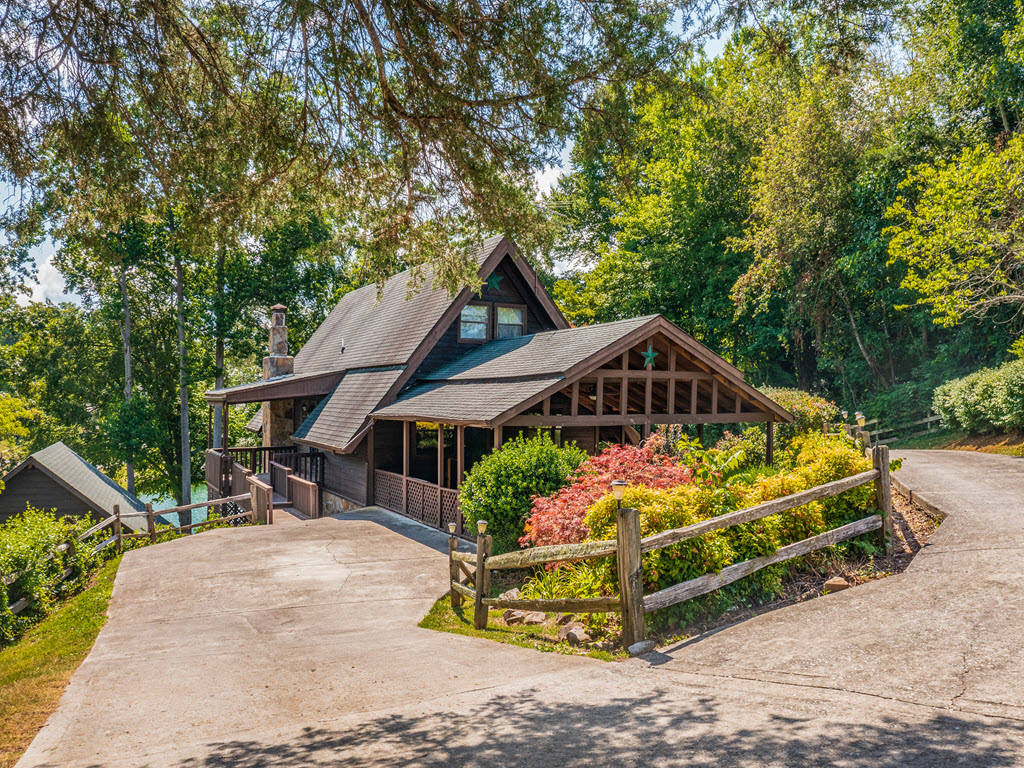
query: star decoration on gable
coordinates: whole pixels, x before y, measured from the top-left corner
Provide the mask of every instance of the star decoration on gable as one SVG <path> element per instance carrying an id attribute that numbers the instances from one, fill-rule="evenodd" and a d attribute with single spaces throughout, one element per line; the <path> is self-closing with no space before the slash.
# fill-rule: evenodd
<path id="1" fill-rule="evenodd" d="M 492 273 L 487 279 L 487 284 L 489 289 L 493 291 L 498 291 L 502 277 L 502 276 L 496 273 Z"/>
<path id="2" fill-rule="evenodd" d="M 642 352 L 645 367 L 652 367 L 655 359 L 657 357 L 658 353 L 653 347 L 652 343 L 649 343 L 647 349 Z"/>

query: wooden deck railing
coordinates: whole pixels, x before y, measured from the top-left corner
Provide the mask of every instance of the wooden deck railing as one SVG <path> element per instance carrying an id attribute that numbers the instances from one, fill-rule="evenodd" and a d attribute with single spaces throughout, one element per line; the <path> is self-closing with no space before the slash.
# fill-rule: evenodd
<path id="1" fill-rule="evenodd" d="M 281 457 L 298 452 L 297 446 L 283 446 L 230 447 L 223 450 L 228 455 L 230 459 L 256 474 L 263 474 L 269 471 L 268 467 L 270 460 L 280 460 L 274 457 Z"/>
<path id="2" fill-rule="evenodd" d="M 170 532 L 186 533 L 210 525 L 250 518 L 252 523 L 273 524 L 272 490 L 269 485 L 251 477 L 249 493 L 223 498 L 218 498 L 156 511 L 147 503 L 144 511 L 121 513 L 119 504 L 113 507 L 114 514 L 97 523 L 75 538 L 62 543 L 44 558 L 32 566 L 37 567 L 69 549 L 73 554 L 78 545 L 98 533 L 111 528 L 111 535 L 93 547 L 91 551 L 95 556 L 112 545 L 120 554 L 125 539 L 147 538 L 154 543 L 159 533 Z M 205 507 L 224 506 L 237 509 L 244 502 L 248 508 L 244 511 L 183 526 L 170 526 L 157 532 L 155 519 L 160 516 Z M 146 531 L 124 532 L 123 520 L 142 517 L 146 519 Z M 12 614 L 18 614 L 32 603 L 32 596 L 26 596 L 7 606 Z M 32 568 L 2 577 L 3 584 L 8 587 Z M 58 582 L 67 580 L 74 571 L 74 566 L 69 566 L 61 575 Z"/>
<path id="3" fill-rule="evenodd" d="M 628 647 L 644 639 L 644 614 L 680 603 L 715 590 L 766 567 L 792 559 L 874 530 L 882 530 L 883 546 L 888 548 L 892 533 L 889 452 L 887 445 L 870 449 L 873 469 L 794 494 L 683 527 L 660 532 L 641 539 L 638 510 L 622 507 L 617 511 L 616 540 L 538 547 L 491 556 L 491 536 L 485 535 L 486 523 L 478 523 L 477 550 L 474 554 L 459 552 L 454 529 L 449 529 L 450 600 L 453 608 L 461 606 L 464 599 L 474 602 L 474 624 L 477 629 L 486 628 L 490 607 L 555 612 L 621 612 L 623 645 Z M 707 574 L 644 596 L 641 565 L 642 554 L 664 548 L 716 530 L 720 530 L 791 510 L 813 501 L 829 498 L 867 484 L 875 484 L 875 505 L 881 512 L 780 548 L 771 554 L 727 566 L 718 572 Z M 620 592 L 618 597 L 552 600 L 506 600 L 489 597 L 491 570 L 527 567 L 553 562 L 571 561 L 616 555 Z"/>

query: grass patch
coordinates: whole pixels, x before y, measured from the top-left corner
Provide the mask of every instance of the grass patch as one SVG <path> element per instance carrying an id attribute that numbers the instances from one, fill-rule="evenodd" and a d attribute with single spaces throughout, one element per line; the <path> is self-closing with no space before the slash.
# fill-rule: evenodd
<path id="1" fill-rule="evenodd" d="M 503 612 L 498 609 L 491 610 L 487 629 L 478 630 L 473 626 L 473 605 L 465 604 L 460 608 L 452 609 L 448 595 L 437 600 L 419 626 L 427 629 L 482 638 L 541 651 L 587 656 L 606 661 L 612 661 L 627 658 L 626 652 L 620 648 L 614 651 L 591 648 L 579 648 L 558 640 L 556 627 L 551 624 L 505 626 L 501 617 Z M 549 614 L 550 619 L 557 614 Z"/>
<path id="2" fill-rule="evenodd" d="M 942 430 L 932 433 L 894 442 L 895 447 L 906 449 L 934 449 L 974 451 L 1020 457 L 1024 457 L 1024 433 L 1020 432 L 988 435 L 970 435 L 949 430 Z"/>
<path id="3" fill-rule="evenodd" d="M 18 760 L 57 705 L 72 674 L 87 654 L 106 619 L 106 613 L 120 557 L 105 563 L 94 575 L 86 588 L 60 605 L 52 613 L 30 629 L 14 644 L 0 651 L 0 768 L 9 768 Z"/>

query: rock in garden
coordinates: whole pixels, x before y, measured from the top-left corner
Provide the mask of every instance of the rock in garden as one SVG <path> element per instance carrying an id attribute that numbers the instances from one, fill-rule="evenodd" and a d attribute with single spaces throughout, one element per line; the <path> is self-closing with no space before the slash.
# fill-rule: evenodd
<path id="1" fill-rule="evenodd" d="M 527 615 L 525 611 L 509 609 L 504 612 L 503 617 L 504 620 L 507 625 L 511 625 L 523 623 Z"/>
<path id="2" fill-rule="evenodd" d="M 543 624 L 546 620 L 546 615 L 542 612 L 530 612 L 524 616 L 523 623 L 526 625 L 536 625 Z"/>
<path id="3" fill-rule="evenodd" d="M 645 641 L 640 641 L 629 646 L 627 650 L 630 656 L 640 656 L 653 650 L 655 646 L 654 642 L 650 640 L 643 640 Z"/>
<path id="4" fill-rule="evenodd" d="M 566 635 L 566 639 L 571 645 L 578 646 L 590 642 L 591 638 L 589 634 L 581 627 L 572 627 Z"/>
<path id="5" fill-rule="evenodd" d="M 516 600 L 520 598 L 520 591 L 518 588 L 514 588 L 500 594 L 498 599 L 507 600 Z"/>
<path id="6" fill-rule="evenodd" d="M 825 582 L 824 587 L 825 592 L 837 592 L 848 588 L 852 585 L 843 577 L 837 576 L 829 579 Z"/>
<path id="7" fill-rule="evenodd" d="M 557 620 L 557 625 L 562 626 L 571 623 L 575 620 L 575 615 L 571 613 L 566 613 L 559 616 Z"/>
<path id="8" fill-rule="evenodd" d="M 569 632 L 575 629 L 579 629 L 583 630 L 583 625 L 579 622 L 574 622 L 560 626 L 558 630 L 558 640 L 566 640 Z"/>

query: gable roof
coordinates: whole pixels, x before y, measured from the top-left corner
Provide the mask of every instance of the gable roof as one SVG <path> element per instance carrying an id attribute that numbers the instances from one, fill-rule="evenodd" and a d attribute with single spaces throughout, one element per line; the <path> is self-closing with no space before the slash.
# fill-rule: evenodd
<path id="1" fill-rule="evenodd" d="M 471 297 L 472 291 L 467 287 L 454 296 L 444 287 L 436 285 L 433 274 L 426 270 L 421 285 L 417 285 L 412 270 L 406 270 L 388 279 L 381 287 L 379 298 L 377 285 L 367 285 L 345 294 L 297 354 L 294 363 L 295 375 L 302 375 L 322 371 L 354 369 L 408 364 L 432 331 L 440 325 L 447 327 L 446 316 L 458 312 Z M 536 274 L 516 252 L 511 242 L 504 235 L 487 238 L 469 257 L 479 265 L 479 275 L 483 280 L 504 256 L 511 257 L 557 326 L 567 327 L 566 321 L 540 285 Z"/>
<path id="2" fill-rule="evenodd" d="M 113 515 L 113 508 L 116 503 L 124 513 L 130 510 L 145 511 L 145 504 L 119 485 L 61 441 L 59 441 L 34 453 L 4 476 L 5 484 L 26 468 L 35 467 L 49 476 L 88 505 L 93 512 L 109 516 Z M 125 520 L 125 526 L 134 528 L 137 521 Z"/>
<path id="3" fill-rule="evenodd" d="M 639 340 L 655 333 L 662 333 L 747 399 L 779 421 L 790 422 L 793 416 L 746 382 L 738 370 L 659 314 L 644 317 L 542 333 L 490 342 L 429 374 L 422 383 L 406 392 L 395 402 L 376 409 L 372 417 L 394 419 L 448 420 L 470 425 L 491 426 L 501 423 L 513 414 L 561 387 L 584 372 L 592 371 Z"/>

